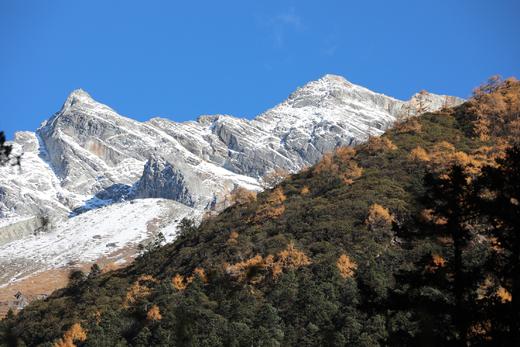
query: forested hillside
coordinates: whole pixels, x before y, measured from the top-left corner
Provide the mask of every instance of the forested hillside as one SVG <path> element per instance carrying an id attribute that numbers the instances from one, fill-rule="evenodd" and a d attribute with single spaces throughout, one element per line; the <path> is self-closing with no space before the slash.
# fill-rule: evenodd
<path id="1" fill-rule="evenodd" d="M 492 79 L 474 92 L 474 97 L 459 107 L 408 119 L 382 135 L 354 148 L 341 148 L 325 157 L 316 165 L 287 178 L 279 185 L 259 194 L 240 192 L 235 205 L 206 220 L 198 227 L 184 220 L 181 234 L 173 244 L 150 247 L 129 267 L 106 273 L 95 266 L 89 274 L 71 273 L 69 286 L 9 317 L 0 323 L 0 346 L 274 346 L 483 345 L 509 345 L 518 338 L 520 274 L 519 146 L 511 147 L 520 136 L 520 81 Z"/>

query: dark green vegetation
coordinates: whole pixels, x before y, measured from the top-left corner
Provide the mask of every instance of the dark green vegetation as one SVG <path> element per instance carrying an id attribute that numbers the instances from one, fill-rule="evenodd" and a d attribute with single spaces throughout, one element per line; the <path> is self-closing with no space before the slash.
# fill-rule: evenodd
<path id="1" fill-rule="evenodd" d="M 475 345 L 510 345 L 518 337 L 519 247 L 519 149 L 504 152 L 520 127 L 518 105 L 509 100 L 520 97 L 518 81 L 505 81 L 487 85 L 472 101 L 456 109 L 421 116 L 398 125 L 383 136 L 355 149 L 341 149 L 323 159 L 318 165 L 286 179 L 276 188 L 245 199 L 195 228 L 188 220 L 183 224 L 181 236 L 172 244 L 148 250 L 128 268 L 103 274 L 97 267 L 89 276 L 73 273 L 70 285 L 43 301 L 35 302 L 18 314 L 1 322 L 0 345 L 107 346 L 282 346 Z M 511 104 L 493 114 L 483 108 L 498 99 Z"/>

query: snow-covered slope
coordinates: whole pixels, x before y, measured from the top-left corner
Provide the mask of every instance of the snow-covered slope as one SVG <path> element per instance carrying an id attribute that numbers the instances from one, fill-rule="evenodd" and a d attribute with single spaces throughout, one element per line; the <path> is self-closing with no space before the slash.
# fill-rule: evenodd
<path id="1" fill-rule="evenodd" d="M 198 217 L 207 209 L 212 209 L 238 186 L 259 191 L 261 177 L 273 170 L 278 169 L 294 172 L 317 162 L 323 154 L 339 146 L 356 144 L 381 133 L 401 117 L 413 115 L 417 110 L 432 110 L 461 103 L 462 99 L 420 92 L 407 101 L 401 101 L 353 84 L 339 76 L 327 75 L 298 89 L 285 101 L 252 120 L 241 119 L 226 115 L 201 116 L 195 121 L 179 123 L 161 118 L 140 122 L 121 116 L 107 106 L 97 102 L 82 90 L 72 91 L 61 109 L 35 132 L 16 133 L 15 150 L 23 153 L 22 167 L 0 167 L 0 246 L 0 260 L 7 264 L 15 254 L 31 263 L 63 265 L 54 255 L 52 247 L 38 247 L 38 244 L 53 244 L 55 239 L 68 260 L 92 260 L 91 254 L 99 255 L 98 244 L 87 237 L 80 248 L 73 247 L 73 240 L 94 232 L 98 222 L 105 222 L 107 237 L 120 238 L 115 248 L 122 248 L 136 238 L 128 229 L 116 227 L 111 222 L 122 213 L 130 215 L 144 203 L 149 209 L 149 215 L 143 215 L 142 222 L 158 211 L 148 205 L 163 200 L 142 200 L 162 198 L 176 201 Z M 69 227 L 77 221 L 81 221 L 82 228 Z M 127 200 L 136 200 L 138 204 L 128 204 Z M 123 219 L 120 224 L 136 222 Z M 57 240 L 51 235 L 62 235 Z M 180 209 L 179 216 L 187 212 Z M 39 231 L 37 236 L 27 235 Z M 108 205 L 110 209 L 98 209 Z"/>
<path id="2" fill-rule="evenodd" d="M 177 224 L 185 217 L 196 218 L 200 215 L 199 211 L 193 209 L 172 200 L 158 199 L 144 199 L 109 206 L 95 210 L 70 218 L 53 231 L 28 236 L 0 246 L 0 288 L 7 283 L 21 279 L 32 274 L 52 268 L 59 268 L 82 263 L 93 262 L 101 258 L 107 258 L 113 262 L 124 261 L 127 256 L 135 254 L 137 245 L 162 232 L 167 240 L 172 240 L 175 236 Z"/>

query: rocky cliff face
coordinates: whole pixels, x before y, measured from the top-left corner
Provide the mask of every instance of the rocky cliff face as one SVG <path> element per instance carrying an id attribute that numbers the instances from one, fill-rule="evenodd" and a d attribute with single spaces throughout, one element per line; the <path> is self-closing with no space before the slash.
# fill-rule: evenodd
<path id="1" fill-rule="evenodd" d="M 353 84 L 339 76 L 327 75 L 298 89 L 285 101 L 251 120 L 241 119 L 226 115 L 201 116 L 195 121 L 179 123 L 161 118 L 154 118 L 146 122 L 139 122 L 120 115 L 107 106 L 97 102 L 81 89 L 71 93 L 60 110 L 35 132 L 16 133 L 15 150 L 24 153 L 21 168 L 0 168 L 0 227 L 14 223 L 21 219 L 46 217 L 59 233 L 60 226 L 71 216 L 129 199 L 162 198 L 177 201 L 200 214 L 237 187 L 259 190 L 260 177 L 273 170 L 280 169 L 294 172 L 317 162 L 323 154 L 339 146 L 353 145 L 366 140 L 370 136 L 380 135 L 400 117 L 412 116 L 418 111 L 427 111 L 462 103 L 462 99 L 423 92 L 417 94 L 409 101 L 401 101 Z"/>
<path id="2" fill-rule="evenodd" d="M 195 200 L 191 195 L 182 172 L 174 167 L 173 165 L 162 158 L 153 155 L 147 162 L 144 167 L 143 175 L 136 184 L 132 197 L 137 198 L 163 198 L 177 201 L 191 207 L 195 205 Z"/>

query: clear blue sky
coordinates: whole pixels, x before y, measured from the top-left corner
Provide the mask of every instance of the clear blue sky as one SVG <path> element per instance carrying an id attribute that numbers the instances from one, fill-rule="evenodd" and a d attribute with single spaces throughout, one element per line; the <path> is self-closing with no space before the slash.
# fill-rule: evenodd
<path id="1" fill-rule="evenodd" d="M 15 130 L 35 130 L 41 122 L 59 109 L 69 92 L 76 88 L 82 88 L 120 113 L 139 120 L 146 120 L 153 116 L 163 116 L 177 121 L 193 119 L 202 114 L 225 113 L 243 117 L 252 117 L 281 101 L 298 86 L 329 73 L 342 75 L 353 82 L 404 100 L 420 89 L 466 97 L 474 87 L 493 74 L 520 77 L 520 0 L 350 1 L 290 1 L 278 0 L 247 1 L 159 1 L 103 0 L 99 1 L 45 0 L 0 0 L 0 126 L 11 138 Z"/>

